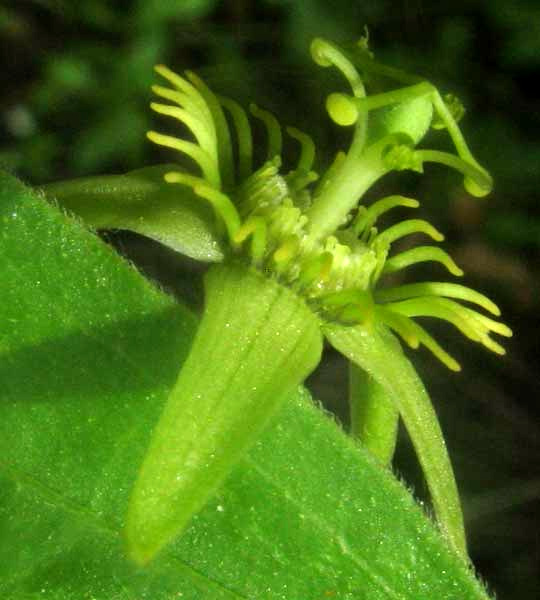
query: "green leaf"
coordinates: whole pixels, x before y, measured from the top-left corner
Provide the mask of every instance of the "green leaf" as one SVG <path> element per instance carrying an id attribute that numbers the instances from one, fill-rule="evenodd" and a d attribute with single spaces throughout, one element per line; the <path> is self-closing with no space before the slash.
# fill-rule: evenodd
<path id="1" fill-rule="evenodd" d="M 377 599 L 486 599 L 485 592 L 464 563 L 450 550 L 403 486 L 344 435 L 336 424 L 312 404 L 305 391 L 296 393 L 216 495 L 194 519 L 182 537 L 142 570 L 126 559 L 121 532 L 130 491 L 152 431 L 196 328 L 192 315 L 156 289 L 99 240 L 8 176 L 0 176 L 0 370 L 0 595 L 11 600 L 123 599 L 256 600 Z"/>
<path id="2" fill-rule="evenodd" d="M 122 175 L 96 176 L 49 184 L 41 186 L 47 198 L 79 217 L 94 229 L 121 229 L 130 230 L 154 239 L 187 256 L 205 262 L 217 262 L 224 258 L 212 211 L 205 201 L 195 195 L 189 187 L 168 184 L 163 181 L 164 174 L 172 170 L 178 172 L 178 165 L 158 165 L 141 169 Z"/>

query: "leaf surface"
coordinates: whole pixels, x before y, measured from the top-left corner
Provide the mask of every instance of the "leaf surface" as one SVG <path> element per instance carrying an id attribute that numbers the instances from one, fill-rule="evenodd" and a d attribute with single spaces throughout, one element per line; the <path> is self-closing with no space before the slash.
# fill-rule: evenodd
<path id="1" fill-rule="evenodd" d="M 210 503 L 194 519 L 184 535 L 143 570 L 125 558 L 122 530 L 128 497 L 152 430 L 190 344 L 196 323 L 193 316 L 146 280 L 101 241 L 7 175 L 0 176 L 0 448 L 0 595 L 11 600 L 128 599 L 236 600 L 469 599 L 487 597 L 465 564 L 448 550 L 432 523 L 427 519 L 404 487 L 350 440 L 329 417 L 313 405 L 307 393 L 299 389 Z"/>

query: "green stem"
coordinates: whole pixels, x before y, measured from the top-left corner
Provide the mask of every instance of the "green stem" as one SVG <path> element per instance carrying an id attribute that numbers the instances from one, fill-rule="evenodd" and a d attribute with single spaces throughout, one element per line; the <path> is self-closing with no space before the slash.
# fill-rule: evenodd
<path id="1" fill-rule="evenodd" d="M 379 384 L 376 379 L 351 362 L 349 366 L 349 399 L 351 423 L 350 427 L 351 435 L 361 441 L 362 445 L 365 447 L 385 465 L 390 465 L 394 453 L 397 437 L 399 413 L 395 405 L 389 397 L 384 387 Z"/>
<path id="2" fill-rule="evenodd" d="M 293 292 L 250 268 L 234 263 L 211 267 L 205 278 L 206 306 L 193 346 L 154 431 L 130 499 L 125 532 L 130 557 L 140 564 L 147 563 L 163 547 L 179 535 L 222 483 L 236 463 L 253 443 L 292 389 L 301 383 L 319 362 L 322 348 L 319 320 Z"/>
<path id="3" fill-rule="evenodd" d="M 461 507 L 453 471 L 437 417 L 425 388 L 412 365 L 403 353 L 395 337 L 382 325 L 366 328 L 361 326 L 353 327 L 327 323 L 324 327 L 324 332 L 331 344 L 339 351 L 377 380 L 395 404 L 402 418 L 410 436 L 421 464 L 430 491 L 433 507 L 442 533 L 457 553 L 467 560 L 466 541 Z"/>

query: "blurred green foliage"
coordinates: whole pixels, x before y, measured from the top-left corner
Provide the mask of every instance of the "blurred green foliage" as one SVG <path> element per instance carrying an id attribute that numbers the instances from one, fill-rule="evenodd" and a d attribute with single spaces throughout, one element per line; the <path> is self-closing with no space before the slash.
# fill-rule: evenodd
<path id="1" fill-rule="evenodd" d="M 420 199 L 425 217 L 447 232 L 451 252 L 468 274 L 467 284 L 490 293 L 501 305 L 505 319 L 516 331 L 507 358 L 501 361 L 462 344 L 445 331 L 452 352 L 464 362 L 464 374 L 453 376 L 421 354 L 417 357 L 441 414 L 465 499 L 474 561 L 501 599 L 540 597 L 539 485 L 540 477 L 539 381 L 540 271 L 540 115 L 536 82 L 540 64 L 540 3 L 536 0 L 456 0 L 450 4 L 409 0 L 302 0 L 226 0 L 19 0 L 0 2 L 0 50 L 4 58 L 0 81 L 0 165 L 33 184 L 82 175 L 120 172 L 172 159 L 146 142 L 145 132 L 155 120 L 148 108 L 153 65 L 162 61 L 177 70 L 196 69 L 214 88 L 246 103 L 252 99 L 276 113 L 283 124 L 295 124 L 314 135 L 322 162 L 329 160 L 349 133 L 330 126 L 323 109 L 326 93 L 344 85 L 334 75 L 313 66 L 308 51 L 309 42 L 316 34 L 343 42 L 356 39 L 368 24 L 372 48 L 380 60 L 425 76 L 444 90 L 459 94 L 468 110 L 462 126 L 476 156 L 495 175 L 495 193 L 480 202 L 466 196 L 456 175 L 433 167 L 422 178 L 408 174 L 381 183 L 379 191 L 408 193 Z M 130 236 L 121 239 L 123 249 L 144 269 L 174 289 L 176 282 L 162 274 L 167 269 L 177 279 L 184 266 L 168 253 Z M 311 381 L 317 392 L 346 421 L 343 405 L 343 368 L 330 353 L 324 370 Z M 423 491 L 405 440 L 398 456 L 399 469 Z M 188 273 L 188 294 L 194 286 L 192 271 Z M 445 136 L 433 133 L 433 146 Z M 428 279 L 441 276 L 428 270 Z"/>

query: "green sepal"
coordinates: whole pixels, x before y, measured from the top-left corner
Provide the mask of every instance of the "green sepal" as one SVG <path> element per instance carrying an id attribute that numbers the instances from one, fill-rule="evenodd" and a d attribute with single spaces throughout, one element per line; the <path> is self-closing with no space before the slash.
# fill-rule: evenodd
<path id="1" fill-rule="evenodd" d="M 394 402 L 407 429 L 419 459 L 429 489 L 434 510 L 440 529 L 451 547 L 466 560 L 467 554 L 463 517 L 456 483 L 445 443 L 436 414 L 429 397 L 421 380 L 414 368 L 403 352 L 397 339 L 384 325 L 375 322 L 368 326 L 346 326 L 335 323 L 326 323 L 323 330 L 330 343 L 340 352 L 368 373 L 386 390 L 388 397 Z"/>
<path id="2" fill-rule="evenodd" d="M 211 268 L 205 276 L 206 306 L 192 348 L 155 429 L 131 496 L 125 531 L 129 556 L 141 565 L 150 561 L 161 548 L 176 538 L 222 483 L 233 467 L 251 446 L 290 392 L 296 388 L 319 363 L 322 350 L 320 323 L 301 298 L 275 281 L 244 265 L 228 262 Z"/>
<path id="3" fill-rule="evenodd" d="M 224 252 L 211 207 L 187 186 L 171 186 L 162 179 L 167 172 L 180 170 L 177 165 L 157 165 L 136 170 L 123 175 L 94 176 L 49 184 L 40 187 L 47 198 L 82 219 L 86 224 L 95 229 L 111 229 L 130 230 L 155 240 L 191 258 L 206 262 L 218 262 L 223 260 Z"/>

